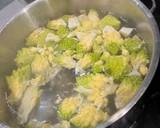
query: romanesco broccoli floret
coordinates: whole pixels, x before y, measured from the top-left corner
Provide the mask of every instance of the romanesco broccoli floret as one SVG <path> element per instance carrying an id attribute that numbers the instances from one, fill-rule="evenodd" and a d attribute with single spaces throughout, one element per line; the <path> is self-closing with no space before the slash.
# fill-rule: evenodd
<path id="1" fill-rule="evenodd" d="M 67 50 L 72 50 L 76 49 L 77 46 L 76 46 L 78 42 L 78 41 L 72 38 L 65 38 L 59 42 L 58 50 L 62 51 Z"/>
<path id="2" fill-rule="evenodd" d="M 24 48 L 19 51 L 18 52 L 15 60 L 17 65 L 19 66 L 28 65 L 26 64 L 31 64 L 34 58 L 38 53 L 36 49 L 37 48 L 31 47 L 29 48 Z"/>
<path id="3" fill-rule="evenodd" d="M 113 32 L 107 32 L 103 33 L 103 36 L 105 43 L 111 42 L 115 42 L 121 44 L 123 43 L 123 40 L 119 32 L 115 31 L 111 31 Z"/>
<path id="4" fill-rule="evenodd" d="M 78 128 L 94 128 L 98 125 L 97 124 L 102 122 L 106 120 L 107 118 L 107 114 L 100 110 L 97 110 L 97 108 L 91 104 L 85 104 L 83 105 L 85 106 L 81 107 L 80 112 L 73 117 L 70 121 L 72 124 L 73 125 Z"/>
<path id="5" fill-rule="evenodd" d="M 100 60 L 95 63 L 94 64 L 92 67 L 92 72 L 95 73 L 102 73 L 104 70 L 104 65 L 103 61 Z"/>
<path id="6" fill-rule="evenodd" d="M 105 62 L 106 62 L 109 56 L 111 56 L 110 53 L 105 51 L 105 53 L 104 51 L 100 59 L 101 60 Z"/>
<path id="7" fill-rule="evenodd" d="M 71 55 L 61 54 L 63 55 L 59 55 L 55 58 L 55 62 L 58 64 L 59 64 L 64 67 L 68 69 L 72 69 L 75 68 L 76 64 L 76 62 Z"/>
<path id="8" fill-rule="evenodd" d="M 136 52 L 140 50 L 143 44 L 143 42 L 139 39 L 132 37 L 134 38 L 128 38 L 124 40 L 124 45 L 127 50 L 131 53 Z"/>
<path id="9" fill-rule="evenodd" d="M 128 76 L 130 77 L 126 77 L 119 86 L 119 87 L 116 92 L 115 103 L 117 108 L 119 109 L 125 106 L 133 97 L 139 88 L 142 83 L 143 80 L 142 79 L 140 76 Z"/>
<path id="10" fill-rule="evenodd" d="M 46 46 L 51 46 L 55 43 L 51 42 L 46 42 L 46 39 L 48 34 L 52 34 L 54 32 L 50 30 L 45 28 L 39 28 L 37 29 L 31 33 L 27 39 L 26 44 L 28 46 L 41 46 L 39 47 Z"/>
<path id="11" fill-rule="evenodd" d="M 50 68 L 50 63 L 49 65 L 48 58 L 46 56 L 38 55 L 36 55 L 31 65 L 32 71 L 35 75 L 40 75 L 45 76 L 47 72 Z"/>
<path id="12" fill-rule="evenodd" d="M 92 66 L 100 57 L 98 54 L 94 53 L 89 53 L 85 55 L 83 55 L 85 56 L 78 61 L 78 65 L 83 69 L 86 69 Z"/>
<path id="13" fill-rule="evenodd" d="M 114 27 L 115 29 L 119 29 L 121 25 L 121 23 L 119 19 L 111 15 L 108 15 L 104 17 L 100 22 L 100 27 L 103 28 L 108 25 Z"/>
<path id="14" fill-rule="evenodd" d="M 94 10 L 92 9 L 90 10 L 89 11 L 88 15 L 84 14 L 83 14 L 78 17 L 81 25 L 76 29 L 79 31 L 87 31 L 97 28 L 100 20 L 99 17 L 98 13 Z"/>
<path id="15" fill-rule="evenodd" d="M 93 74 L 88 74 L 90 75 L 85 75 L 77 77 L 76 78 L 77 86 L 81 86 L 86 88 L 90 88 L 90 83 L 92 80 Z"/>
<path id="16" fill-rule="evenodd" d="M 59 106 L 58 110 L 58 114 L 61 119 L 65 119 L 66 120 L 70 119 L 73 115 L 74 114 L 76 113 L 78 108 L 80 104 L 80 98 L 78 97 L 68 97 L 70 98 L 65 98 Z"/>
<path id="17" fill-rule="evenodd" d="M 116 55 L 120 52 L 121 48 L 121 44 L 118 42 L 119 43 L 115 42 L 108 42 L 104 45 L 106 46 L 106 50 L 113 55 Z"/>
<path id="18" fill-rule="evenodd" d="M 105 91 L 103 91 L 98 89 L 94 89 L 90 92 L 92 93 L 89 93 L 88 97 L 87 95 L 87 100 L 91 102 L 98 108 L 102 108 L 102 109 L 106 107 L 108 104 L 108 99 L 106 97 Z"/>
<path id="19" fill-rule="evenodd" d="M 134 69 L 138 70 L 139 69 L 141 65 L 143 65 L 147 66 L 149 63 L 149 57 L 150 59 L 148 52 L 147 54 L 147 50 L 144 48 L 143 48 L 137 53 L 132 53 L 130 59 L 131 63 L 134 68 Z"/>
<path id="20" fill-rule="evenodd" d="M 48 28 L 53 30 L 57 30 L 61 27 L 64 26 L 62 27 L 66 27 L 67 26 L 66 22 L 62 19 L 58 19 L 56 20 L 52 20 L 48 22 L 47 27 Z"/>
<path id="21" fill-rule="evenodd" d="M 103 90 L 104 89 L 106 84 L 107 84 L 108 80 L 108 79 L 105 75 L 101 74 L 97 74 L 93 75 L 94 74 L 91 74 L 87 75 L 76 77 L 77 86 L 81 86 L 85 88 L 89 88 L 93 89 L 97 88 L 95 89 L 102 89 Z"/>
<path id="22" fill-rule="evenodd" d="M 79 42 L 81 46 L 84 50 L 85 51 L 91 51 L 93 47 L 94 42 L 94 38 L 95 39 L 97 34 L 95 33 L 97 32 L 92 31 L 91 32 L 81 33 L 79 34 L 81 35 L 79 39 L 80 42 Z"/>
<path id="23" fill-rule="evenodd" d="M 9 76 L 5 79 L 7 79 L 8 87 L 11 92 L 9 99 L 10 98 L 9 100 L 11 100 L 11 102 L 18 102 L 21 98 L 25 90 L 28 85 L 27 82 L 32 78 L 32 74 L 31 67 L 28 65 L 21 67 L 16 70 L 13 71 L 11 76 Z"/>
<path id="24" fill-rule="evenodd" d="M 107 73 L 111 75 L 115 80 L 119 80 L 120 79 L 124 77 L 122 76 L 125 76 L 130 70 L 129 59 L 127 57 L 123 56 L 108 56 L 106 60 L 105 68 L 107 71 Z"/>
<path id="25" fill-rule="evenodd" d="M 69 31 L 69 29 L 63 26 L 62 26 L 57 30 L 56 34 L 60 36 L 62 38 L 66 37 L 68 35 Z"/>
<path id="26" fill-rule="evenodd" d="M 101 37 L 102 39 L 101 35 L 99 38 L 101 39 L 97 39 L 98 37 L 95 39 L 93 46 L 93 52 L 100 55 L 105 51 L 105 46 L 103 41 L 100 40 L 102 40 Z"/>

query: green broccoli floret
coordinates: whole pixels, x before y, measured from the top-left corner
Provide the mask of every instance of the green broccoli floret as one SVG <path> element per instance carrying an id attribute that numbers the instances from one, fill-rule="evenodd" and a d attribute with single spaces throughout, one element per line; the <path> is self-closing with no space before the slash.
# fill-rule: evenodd
<path id="1" fill-rule="evenodd" d="M 63 38 L 68 35 L 69 31 L 69 29 L 63 26 L 62 26 L 57 30 L 56 34 L 60 36 L 62 38 Z"/>
<path id="2" fill-rule="evenodd" d="M 72 50 L 76 49 L 78 41 L 72 38 L 65 38 L 59 42 L 58 50 L 64 51 L 65 50 Z"/>
<path id="3" fill-rule="evenodd" d="M 48 22 L 47 27 L 48 28 L 53 30 L 57 30 L 61 27 L 64 26 L 62 27 L 66 27 L 67 26 L 66 22 L 62 19 L 58 19 L 56 20 L 52 20 Z"/>
<path id="4" fill-rule="evenodd" d="M 58 111 L 58 116 L 62 119 L 66 120 L 70 119 L 73 115 L 74 114 L 76 113 L 78 108 L 80 104 L 80 98 L 78 97 L 68 97 L 70 98 L 65 98 L 59 106 Z"/>
<path id="5" fill-rule="evenodd" d="M 97 54 L 95 53 L 89 53 L 85 55 L 84 56 L 84 57 L 79 60 L 78 63 L 78 64 L 81 68 L 86 69 L 90 67 L 97 61 L 99 61 L 97 60 L 101 57 Z"/>
<path id="6" fill-rule="evenodd" d="M 100 24 L 100 27 L 103 28 L 108 25 L 114 27 L 115 29 L 119 29 L 121 25 L 121 24 L 120 20 L 115 17 L 111 15 L 109 15 L 105 16 L 102 20 L 101 18 Z"/>
<path id="7" fill-rule="evenodd" d="M 136 38 L 128 38 L 124 40 L 124 47 L 131 53 L 136 52 L 140 50 L 143 44 L 141 40 Z"/>
<path id="8" fill-rule="evenodd" d="M 128 76 L 130 77 L 126 77 L 119 86 L 119 87 L 116 92 L 115 103 L 117 108 L 119 109 L 125 106 L 133 97 L 136 93 L 143 81 L 143 79 L 139 76 Z"/>
<path id="9" fill-rule="evenodd" d="M 71 124 L 78 128 L 94 128 L 100 123 L 101 123 L 107 119 L 107 114 L 100 110 L 97 110 L 97 108 L 91 104 L 86 104 L 79 110 L 81 111 L 70 120 Z"/>
<path id="10" fill-rule="evenodd" d="M 21 67 L 16 70 L 13 71 L 11 76 L 9 76 L 5 79 L 7 79 L 8 87 L 11 92 L 9 99 L 10 97 L 10 102 L 18 102 L 21 98 L 22 97 L 25 90 L 28 85 L 27 86 L 27 81 L 28 81 L 32 78 L 32 74 L 31 67 L 28 65 Z"/>
<path id="11" fill-rule="evenodd" d="M 107 73 L 111 75 L 115 80 L 119 80 L 124 76 L 130 71 L 129 60 L 127 57 L 123 56 L 108 56 L 106 60 L 105 68 L 107 71 Z"/>
<path id="12" fill-rule="evenodd" d="M 46 42 L 46 39 L 48 34 L 52 34 L 54 32 L 50 30 L 45 28 L 39 28 L 37 29 L 30 34 L 26 41 L 27 41 L 26 44 L 28 46 L 41 46 L 39 47 L 46 46 L 50 46 L 54 44 L 53 42 Z"/>
<path id="13" fill-rule="evenodd" d="M 55 62 L 58 64 L 59 64 L 64 67 L 68 69 L 72 69 L 75 68 L 76 64 L 76 62 L 73 58 L 72 56 L 64 54 L 60 55 L 59 55 L 55 58 Z"/>
<path id="14" fill-rule="evenodd" d="M 17 65 L 19 66 L 28 65 L 26 64 L 31 64 L 34 58 L 38 53 L 36 50 L 36 48 L 32 47 L 28 48 L 24 48 L 18 51 L 17 55 L 15 60 Z"/>
<path id="15" fill-rule="evenodd" d="M 97 61 L 92 67 L 92 72 L 95 73 L 100 73 L 104 71 L 104 65 L 103 61 L 99 60 L 101 61 Z"/>
<path id="16" fill-rule="evenodd" d="M 50 68 L 50 65 L 48 61 L 48 58 L 44 56 L 40 55 L 36 55 L 31 65 L 32 71 L 35 75 L 40 75 L 45 76 L 46 74 L 46 72 L 47 74 Z"/>

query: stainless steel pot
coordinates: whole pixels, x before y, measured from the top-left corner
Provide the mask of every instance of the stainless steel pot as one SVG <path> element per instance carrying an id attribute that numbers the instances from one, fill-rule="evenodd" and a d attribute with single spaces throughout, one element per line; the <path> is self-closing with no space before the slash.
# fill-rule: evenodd
<path id="1" fill-rule="evenodd" d="M 140 34 L 140 35 L 147 43 L 150 51 L 151 61 L 148 74 L 145 79 L 141 87 L 133 99 L 129 103 L 129 104 L 122 109 L 116 113 L 106 122 L 99 127 L 102 128 L 107 127 L 124 116 L 128 111 L 132 109 L 132 108 L 142 96 L 148 87 L 153 77 L 157 67 L 160 53 L 159 51 L 160 47 L 160 38 L 157 25 L 150 11 L 138 0 L 37 0 L 26 7 L 3 26 L 3 29 L 1 29 L 0 38 L 0 122 L 7 122 L 12 128 L 17 126 L 15 125 L 14 118 L 10 113 L 5 100 L 5 91 L 7 87 L 5 80 L 5 76 L 8 75 L 15 66 L 14 59 L 16 55 L 17 50 L 24 46 L 24 40 L 31 31 L 40 26 L 44 26 L 50 18 L 55 18 L 61 16 L 65 14 L 77 14 L 81 9 L 85 9 L 94 8 L 100 11 L 101 15 L 105 15 L 109 11 L 120 17 L 125 17 L 129 22 L 129 24 L 137 28 L 137 30 Z"/>

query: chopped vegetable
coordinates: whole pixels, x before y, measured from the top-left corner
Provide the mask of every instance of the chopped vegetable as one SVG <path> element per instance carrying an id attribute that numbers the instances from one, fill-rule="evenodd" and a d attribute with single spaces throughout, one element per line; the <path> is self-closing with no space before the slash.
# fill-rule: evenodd
<path id="1" fill-rule="evenodd" d="M 76 62 L 73 58 L 72 56 L 63 54 L 64 55 L 60 55 L 55 58 L 56 63 L 57 63 L 66 68 L 69 69 L 75 68 L 76 64 Z"/>
<path id="2" fill-rule="evenodd" d="M 101 74 L 97 74 L 93 75 L 94 74 L 90 74 L 88 75 L 87 75 L 76 77 L 77 85 L 80 86 L 87 88 L 91 88 L 94 89 L 95 88 L 104 90 L 102 89 L 104 89 L 106 84 L 107 84 L 108 80 L 109 79 L 105 76 Z"/>
<path id="3" fill-rule="evenodd" d="M 35 75 L 40 75 L 40 74 L 45 76 L 47 72 L 50 68 L 50 65 L 47 58 L 45 56 L 37 55 L 36 55 L 34 60 L 33 61 L 31 65 L 32 71 Z"/>
<path id="4" fill-rule="evenodd" d="M 49 47 L 52 43 L 51 41 L 51 44 L 50 44 L 46 42 L 46 38 L 48 34 L 52 34 L 53 32 L 51 30 L 44 28 L 39 28 L 37 29 L 31 33 L 27 39 L 26 44 L 28 46 L 40 46 L 40 47 L 44 46 L 48 46 L 49 44 Z"/>
<path id="5" fill-rule="evenodd" d="M 22 100 L 20 105 L 18 109 L 18 119 L 19 119 L 21 124 L 23 124 L 27 122 L 28 121 L 28 117 L 31 112 L 36 105 L 38 101 L 38 98 L 39 100 L 41 94 L 41 90 L 36 86 L 31 86 L 27 88 L 25 92 Z"/>
<path id="6" fill-rule="evenodd" d="M 68 28 L 67 28 L 63 26 L 62 26 L 57 30 L 56 34 L 60 36 L 62 38 L 66 37 L 67 36 L 69 32 Z"/>
<path id="7" fill-rule="evenodd" d="M 115 103 L 117 108 L 119 109 L 125 106 L 133 97 L 136 93 L 139 88 L 139 86 L 140 86 L 142 82 L 142 78 L 138 76 L 131 76 L 126 78 L 125 78 L 120 85 L 117 91 L 116 92 Z"/>
<path id="8" fill-rule="evenodd" d="M 105 70 L 104 69 L 103 61 L 99 60 L 101 61 L 97 61 L 92 67 L 92 72 L 95 73 L 101 73 Z"/>
<path id="9" fill-rule="evenodd" d="M 105 108 L 108 104 L 108 99 L 106 97 L 105 92 L 104 94 L 101 90 L 95 89 L 94 90 L 93 89 L 91 93 L 89 93 L 88 98 L 87 96 L 88 101 L 93 102 L 93 104 L 99 108 Z"/>
<path id="10" fill-rule="evenodd" d="M 46 38 L 45 41 L 47 43 L 51 41 L 58 42 L 60 41 L 60 37 L 59 36 L 54 34 L 55 33 L 49 33 Z"/>
<path id="11" fill-rule="evenodd" d="M 55 30 L 57 30 L 61 27 L 63 26 L 66 27 L 67 26 L 66 22 L 62 19 L 56 19 L 58 20 L 53 20 L 48 22 L 47 27 L 47 28 Z"/>
<path id="12" fill-rule="evenodd" d="M 100 22 L 100 27 L 103 28 L 107 25 L 114 27 L 115 29 L 119 29 L 121 25 L 121 24 L 120 20 L 115 17 L 111 15 L 108 15 L 104 17 Z"/>
<path id="13" fill-rule="evenodd" d="M 79 21 L 77 17 L 72 17 L 68 19 L 68 25 L 69 29 L 74 29 L 80 25 Z"/>
<path id="14" fill-rule="evenodd" d="M 106 61 L 105 68 L 106 69 L 108 74 L 110 74 L 113 78 L 117 80 L 122 78 L 130 71 L 130 67 L 128 62 L 129 62 L 128 58 L 124 56 L 109 56 Z"/>
<path id="15" fill-rule="evenodd" d="M 59 46 L 58 49 L 61 50 L 74 50 L 76 48 L 78 41 L 72 38 L 65 38 L 59 42 Z"/>
<path id="16" fill-rule="evenodd" d="M 20 66 L 27 65 L 31 63 L 32 63 L 33 60 L 38 53 L 38 49 L 34 47 L 29 47 L 31 48 L 24 48 L 19 51 L 18 52 L 15 60 L 17 65 Z"/>
<path id="17" fill-rule="evenodd" d="M 102 122 L 106 120 L 107 118 L 107 114 L 100 110 L 97 110 L 96 107 L 95 107 L 91 104 L 87 104 L 85 105 L 81 108 L 79 113 L 73 117 L 70 121 L 75 127 L 82 128 L 95 128 L 97 124 Z"/>
<path id="18" fill-rule="evenodd" d="M 28 65 L 25 66 L 20 68 L 17 68 L 19 69 L 13 71 L 11 76 L 8 76 L 7 79 L 8 86 L 10 91 L 11 91 L 10 98 L 10 100 L 9 98 L 10 102 L 18 102 L 22 97 L 24 92 L 28 85 L 28 82 L 32 77 L 31 67 Z"/>
<path id="19" fill-rule="evenodd" d="M 73 115 L 74 114 L 76 113 L 80 104 L 80 100 L 79 97 L 72 97 L 68 98 L 65 98 L 62 102 L 59 107 L 58 112 L 59 117 L 66 120 L 71 118 Z"/>
<path id="20" fill-rule="evenodd" d="M 136 52 L 140 50 L 143 44 L 142 41 L 136 38 L 127 38 L 129 39 L 125 39 L 124 44 L 125 48 L 131 53 Z"/>
<path id="21" fill-rule="evenodd" d="M 129 37 L 132 33 L 134 30 L 134 28 L 122 27 L 119 32 L 125 37 Z"/>
<path id="22" fill-rule="evenodd" d="M 146 67 L 149 63 L 149 56 L 146 50 L 147 49 L 142 48 L 144 49 L 142 49 L 137 53 L 132 53 L 130 58 L 131 62 L 132 65 L 134 69 L 138 70 L 139 69 L 141 65 L 146 65 Z"/>
<path id="23" fill-rule="evenodd" d="M 78 64 L 81 68 L 86 69 L 92 66 L 92 64 L 98 60 L 99 59 L 99 55 L 94 53 L 89 53 L 91 54 L 87 54 L 82 58 L 78 61 Z"/>

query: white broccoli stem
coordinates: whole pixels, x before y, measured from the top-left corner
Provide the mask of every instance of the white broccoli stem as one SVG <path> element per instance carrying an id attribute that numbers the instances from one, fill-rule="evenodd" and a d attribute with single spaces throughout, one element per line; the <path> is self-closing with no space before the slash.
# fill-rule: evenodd
<path id="1" fill-rule="evenodd" d="M 21 124 L 23 124 L 27 122 L 28 120 L 28 118 L 31 112 L 37 103 L 42 91 L 39 90 L 39 87 L 35 86 L 30 86 L 30 88 L 29 86 L 25 92 L 20 105 L 18 109 L 18 117 L 20 121 Z"/>
<path id="2" fill-rule="evenodd" d="M 80 25 L 79 21 L 77 17 L 71 17 L 73 18 L 69 18 L 68 23 L 68 25 L 69 29 L 73 29 L 79 26 Z"/>
<path id="3" fill-rule="evenodd" d="M 135 29 L 135 28 L 122 27 L 119 32 L 120 32 L 122 36 L 127 37 L 129 37 Z"/>
<path id="4" fill-rule="evenodd" d="M 104 27 L 103 32 L 103 33 L 114 32 L 116 31 L 117 33 L 116 29 L 115 29 L 112 27 L 107 25 L 107 26 Z"/>
<path id="5" fill-rule="evenodd" d="M 54 42 L 59 42 L 60 41 L 60 37 L 59 36 L 52 33 L 49 33 L 46 38 L 45 41 L 45 42 L 56 41 Z"/>

